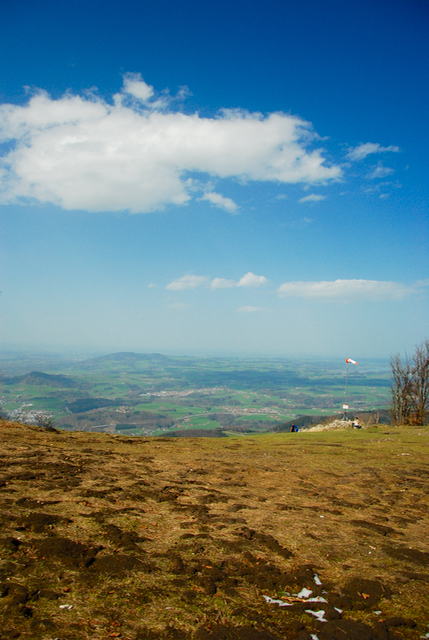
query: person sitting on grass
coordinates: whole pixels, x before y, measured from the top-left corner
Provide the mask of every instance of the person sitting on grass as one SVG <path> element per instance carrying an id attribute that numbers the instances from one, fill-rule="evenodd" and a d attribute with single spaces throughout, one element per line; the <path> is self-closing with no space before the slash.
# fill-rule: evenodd
<path id="1" fill-rule="evenodd" d="M 353 422 L 352 425 L 354 429 L 361 429 L 361 424 L 360 426 L 359 421 L 357 417 L 355 417 Z"/>

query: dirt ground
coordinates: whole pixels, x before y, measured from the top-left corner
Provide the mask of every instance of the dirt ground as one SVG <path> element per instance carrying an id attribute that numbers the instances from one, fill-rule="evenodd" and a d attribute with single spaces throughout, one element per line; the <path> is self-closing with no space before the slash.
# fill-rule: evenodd
<path id="1" fill-rule="evenodd" d="M 279 434 L 218 439 L 140 438 L 91 433 L 50 432 L 37 428 L 0 421 L 0 485 L 1 523 L 0 546 L 0 639 L 72 640 L 120 638 L 126 640 L 391 640 L 429 637 L 429 428 L 374 427 L 354 432 Z"/>

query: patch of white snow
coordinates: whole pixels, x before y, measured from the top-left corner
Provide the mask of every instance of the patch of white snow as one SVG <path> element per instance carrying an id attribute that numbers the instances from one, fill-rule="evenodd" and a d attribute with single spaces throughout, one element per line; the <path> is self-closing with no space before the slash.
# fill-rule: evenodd
<path id="1" fill-rule="evenodd" d="M 317 618 L 319 622 L 326 622 L 328 621 L 324 618 L 325 614 L 325 611 L 323 610 L 316 611 L 308 610 L 304 610 L 308 613 L 312 615 Z"/>

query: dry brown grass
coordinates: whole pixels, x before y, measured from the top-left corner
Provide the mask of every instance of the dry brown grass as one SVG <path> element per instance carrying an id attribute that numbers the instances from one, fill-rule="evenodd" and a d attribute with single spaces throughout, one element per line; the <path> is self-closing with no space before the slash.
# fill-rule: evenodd
<path id="1" fill-rule="evenodd" d="M 428 428 L 371 428 L 364 431 L 282 434 L 222 439 L 130 438 L 105 434 L 50 432 L 37 428 L 4 422 L 0 424 L 1 452 L 0 498 L 2 510 L 1 612 L 3 617 L 0 638 L 76 640 L 190 638 L 224 640 L 310 639 L 313 633 L 320 639 L 417 638 L 427 632 L 429 491 Z M 266 603 L 263 594 L 276 598 L 298 593 L 305 586 L 329 602 L 311 604 L 294 600 L 291 608 Z M 327 622 L 319 622 L 304 609 L 325 609 Z M 314 575 L 319 575 L 322 585 L 315 584 Z"/>

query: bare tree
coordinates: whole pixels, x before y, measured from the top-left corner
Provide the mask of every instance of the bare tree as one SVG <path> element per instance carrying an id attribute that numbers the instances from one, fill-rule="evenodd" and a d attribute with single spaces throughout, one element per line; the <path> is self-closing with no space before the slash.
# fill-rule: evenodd
<path id="1" fill-rule="evenodd" d="M 413 392 L 412 369 L 411 362 L 406 354 L 404 362 L 399 354 L 391 357 L 390 363 L 392 372 L 393 380 L 391 389 L 392 393 L 392 404 L 391 411 L 394 423 L 402 425 L 409 423 L 412 410 L 412 398 Z"/>
<path id="2" fill-rule="evenodd" d="M 427 418 L 429 407 L 429 340 L 427 339 L 417 346 L 411 360 L 406 354 L 403 361 L 399 353 L 392 357 L 390 361 L 393 379 L 391 390 L 392 394 L 392 404 L 391 411 L 394 422 L 401 425 L 408 424 L 423 425 Z"/>
<path id="3" fill-rule="evenodd" d="M 427 417 L 429 406 L 429 339 L 426 339 L 423 343 L 417 346 L 413 358 L 413 365 L 412 370 L 414 390 L 414 402 L 413 413 L 414 423 L 419 426 L 424 424 Z"/>
<path id="4" fill-rule="evenodd" d="M 55 420 L 51 414 L 44 412 L 40 411 L 35 413 L 36 425 L 42 427 L 48 430 L 55 430 Z"/>

